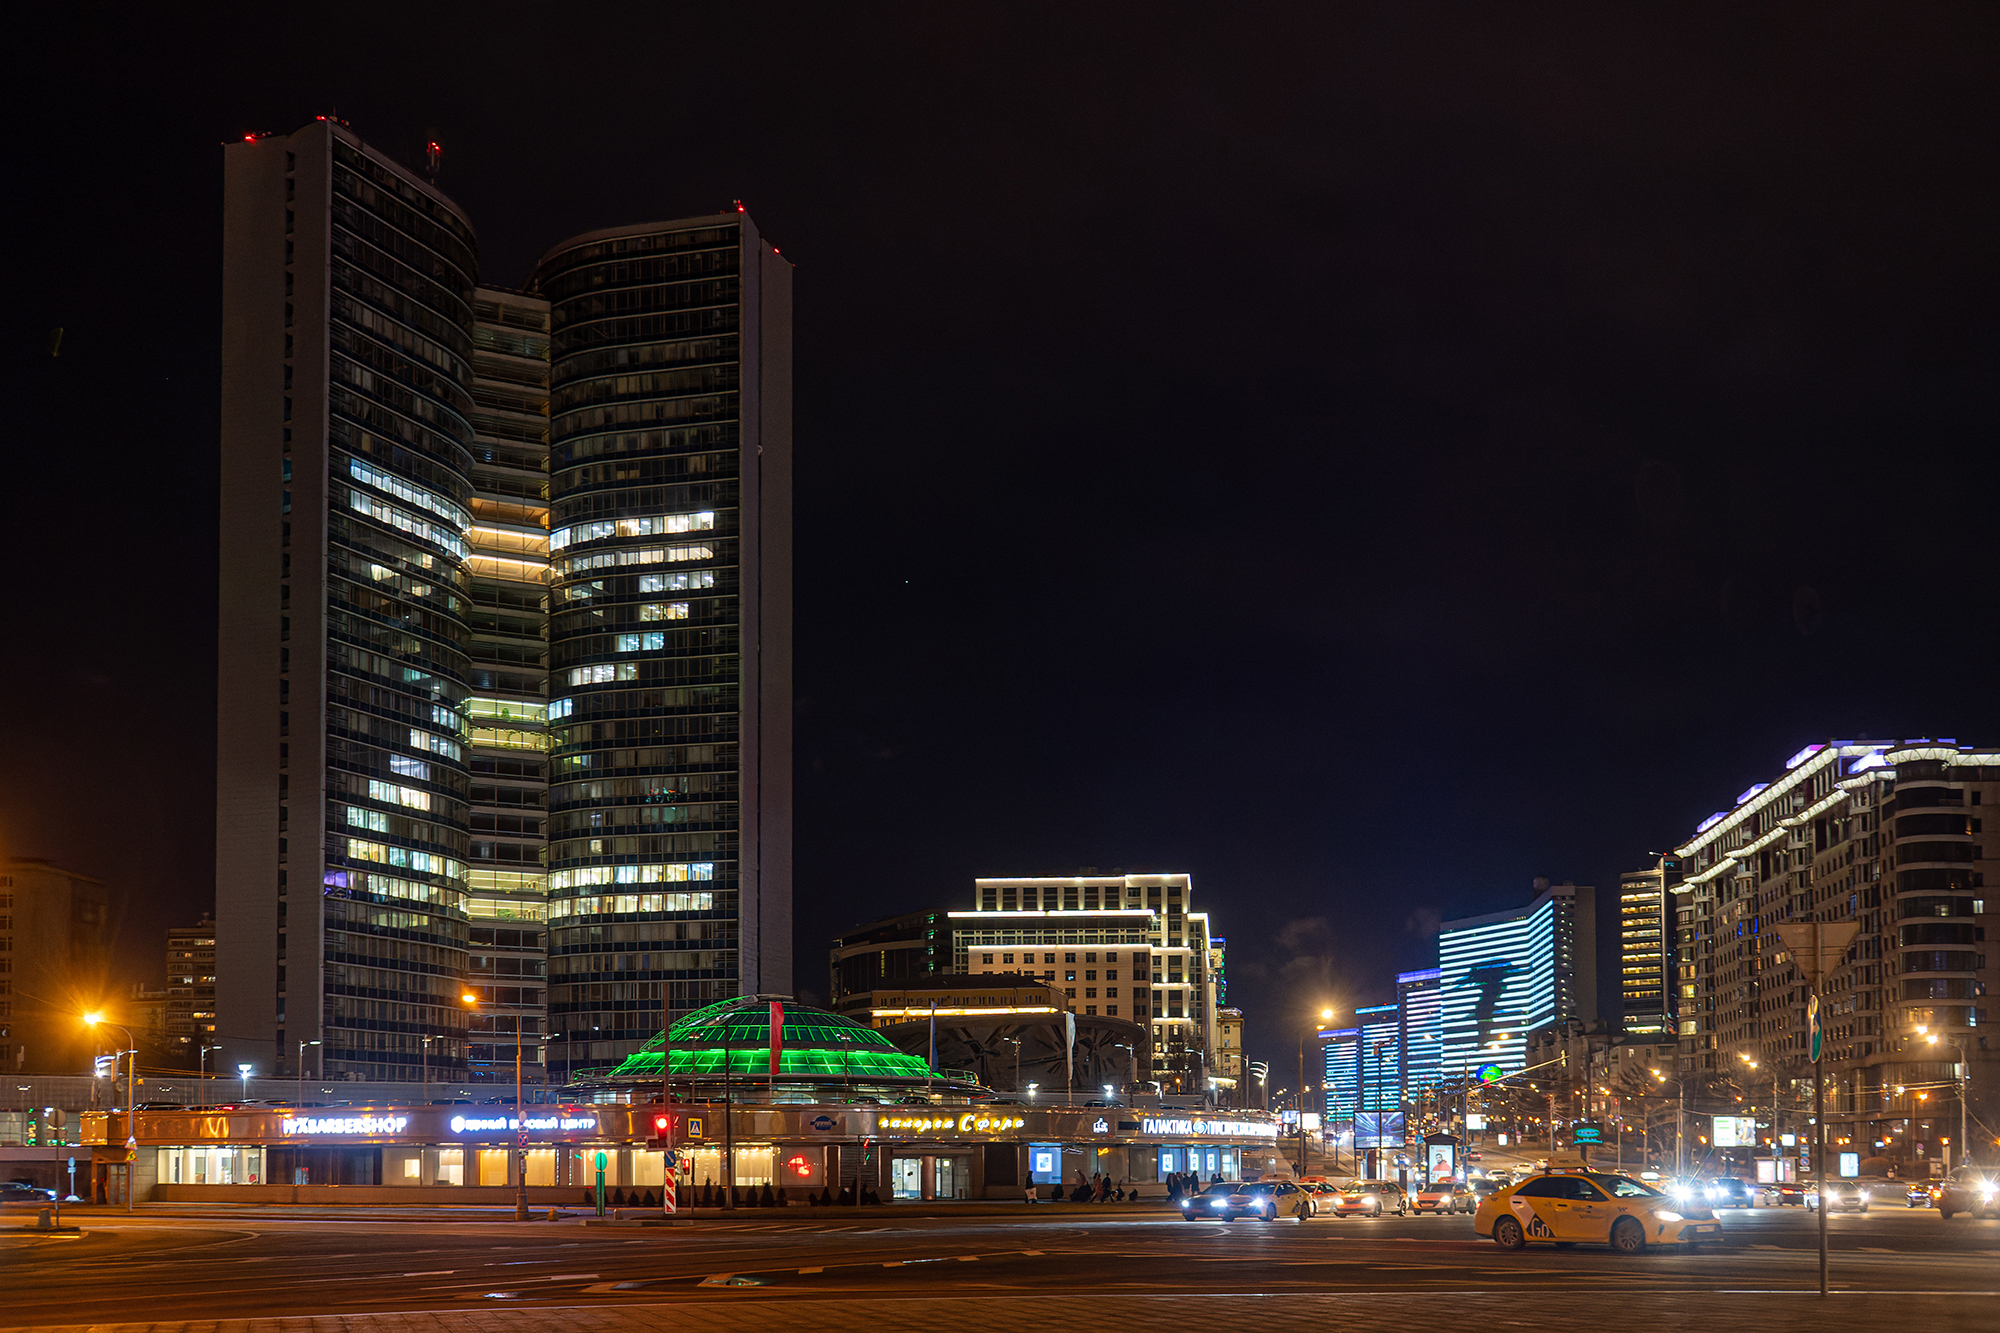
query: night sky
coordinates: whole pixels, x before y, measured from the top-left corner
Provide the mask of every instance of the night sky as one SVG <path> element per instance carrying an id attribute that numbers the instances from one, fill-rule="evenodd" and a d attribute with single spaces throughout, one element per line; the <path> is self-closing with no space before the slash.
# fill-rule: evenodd
<path id="1" fill-rule="evenodd" d="M 157 11 L 41 6 L 14 21 L 7 195 L 8 599 L 0 853 L 51 857 L 120 888 L 129 977 L 160 984 L 162 929 L 211 905 L 221 142 L 334 113 L 405 162 L 443 142 L 442 184 L 475 218 L 487 282 L 519 284 L 545 246 L 586 229 L 746 206 L 797 269 L 797 989 L 824 996 L 828 936 L 879 913 L 967 905 L 975 875 L 1184 869 L 1229 945 L 1230 1000 L 1248 1010 L 1252 1055 L 1289 1051 L 1301 1011 L 1387 999 L 1393 971 L 1434 964 L 1437 919 L 1524 903 L 1536 874 L 1610 887 L 1813 739 L 1929 735 L 1996 744 L 1996 354 L 2000 13 L 1983 6 L 1446 7 L 1243 7 L 781 6 L 342 6 L 302 27 L 285 7 Z"/>

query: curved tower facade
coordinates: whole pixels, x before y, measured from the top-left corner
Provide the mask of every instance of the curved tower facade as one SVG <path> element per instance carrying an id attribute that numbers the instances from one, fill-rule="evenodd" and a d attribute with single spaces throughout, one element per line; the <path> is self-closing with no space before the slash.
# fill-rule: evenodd
<path id="1" fill-rule="evenodd" d="M 456 998 L 467 949 L 467 534 L 471 524 L 474 236 L 468 217 L 441 193 L 329 120 L 293 133 L 249 140 L 226 149 L 218 822 L 218 1023 L 228 1059 L 262 1073 L 390 1079 L 463 1067 L 466 1014 Z"/>
<path id="2" fill-rule="evenodd" d="M 557 246 L 542 259 L 530 287 L 550 305 L 548 963 L 551 1076 L 623 1060 L 660 1029 L 663 1009 L 681 1015 L 733 996 L 791 990 L 790 268 L 741 212 L 593 232 Z"/>

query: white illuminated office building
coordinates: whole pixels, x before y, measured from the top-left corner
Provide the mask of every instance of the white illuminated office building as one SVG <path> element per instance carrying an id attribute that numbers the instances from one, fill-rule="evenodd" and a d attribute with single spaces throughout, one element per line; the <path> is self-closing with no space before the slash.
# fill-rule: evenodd
<path id="1" fill-rule="evenodd" d="M 1553 1021 L 1594 1017 L 1596 1005 L 1594 888 L 1536 880 L 1538 896 L 1524 908 L 1442 923 L 1439 940 L 1439 988 L 1442 1034 L 1440 1075 L 1450 1080 L 1493 1064 L 1510 1073 L 1524 1068 L 1528 1033 Z"/>
<path id="2" fill-rule="evenodd" d="M 1225 1076 L 1217 1046 L 1223 950 L 1205 914 L 1191 910 L 1191 877 L 1185 874 L 1083 875 L 1066 877 L 977 879 L 974 910 L 950 912 L 959 973 L 1021 973 L 1058 985 L 1077 1013 L 1127 1019 L 1151 1030 L 1151 1075 L 1166 1092 L 1198 1093 Z"/>

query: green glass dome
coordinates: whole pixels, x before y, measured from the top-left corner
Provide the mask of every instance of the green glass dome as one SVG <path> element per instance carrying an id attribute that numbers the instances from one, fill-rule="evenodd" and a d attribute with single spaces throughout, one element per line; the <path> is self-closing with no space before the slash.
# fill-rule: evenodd
<path id="1" fill-rule="evenodd" d="M 785 999 L 779 1075 L 929 1079 L 941 1077 L 922 1059 L 897 1049 L 876 1030 L 831 1012 Z M 770 997 L 739 997 L 690 1013 L 671 1025 L 671 1074 L 676 1077 L 723 1075 L 725 1057 L 730 1076 L 769 1077 Z M 657 1035 L 608 1075 L 614 1079 L 661 1078 L 661 1038 Z"/>

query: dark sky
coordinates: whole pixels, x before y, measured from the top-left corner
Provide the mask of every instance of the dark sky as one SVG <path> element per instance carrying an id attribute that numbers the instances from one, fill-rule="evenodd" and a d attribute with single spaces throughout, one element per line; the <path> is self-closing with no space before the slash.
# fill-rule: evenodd
<path id="1" fill-rule="evenodd" d="M 1537 873 L 1609 886 L 1810 740 L 1857 734 L 2000 741 L 1996 689 L 1996 11 L 1987 6 L 1332 6 L 762 6 L 340 6 L 300 25 L 295 7 L 156 10 L 37 6 L 12 32 L 7 199 L 8 569 L 0 852 L 55 857 L 124 890 L 131 975 L 158 982 L 160 930 L 211 903 L 220 142 L 335 110 L 375 145 L 412 161 L 427 137 L 445 144 L 443 186 L 473 212 L 488 281 L 517 284 L 547 244 L 598 226 L 708 212 L 740 197 L 797 268 L 798 987 L 823 994 L 827 936 L 876 913 L 967 904 L 973 876 L 1107 868 L 1187 870 L 1230 945 L 1231 998 L 1248 1010 L 1253 1053 L 1288 1049 L 1300 1010 L 1377 1000 L 1396 969 L 1432 964 L 1437 918 L 1518 904 Z"/>

